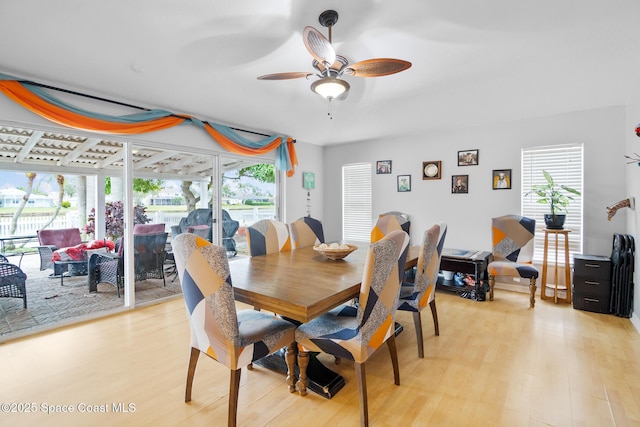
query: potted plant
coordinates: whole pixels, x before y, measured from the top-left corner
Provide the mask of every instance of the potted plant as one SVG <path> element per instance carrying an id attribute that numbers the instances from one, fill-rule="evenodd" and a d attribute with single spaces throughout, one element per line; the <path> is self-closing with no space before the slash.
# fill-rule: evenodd
<path id="1" fill-rule="evenodd" d="M 579 191 L 565 185 L 557 184 L 548 172 L 544 170 L 542 172 L 547 183 L 532 186 L 532 190 L 525 195 L 535 193 L 538 197 L 537 203 L 550 205 L 550 214 L 544 214 L 545 226 L 550 229 L 563 229 L 564 223 L 566 218 L 566 214 L 561 212 L 567 212 L 567 208 L 570 202 L 574 200 L 572 195 L 582 195 Z"/>

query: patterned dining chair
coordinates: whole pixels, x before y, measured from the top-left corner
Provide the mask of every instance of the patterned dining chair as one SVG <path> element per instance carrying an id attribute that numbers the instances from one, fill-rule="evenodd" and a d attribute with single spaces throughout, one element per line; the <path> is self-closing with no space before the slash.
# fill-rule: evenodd
<path id="1" fill-rule="evenodd" d="M 394 383 L 399 386 L 400 381 L 395 340 L 395 316 L 400 284 L 398 277 L 398 258 L 405 250 L 409 242 L 408 234 L 396 229 L 378 242 L 370 244 L 363 274 L 359 297 L 360 303 L 356 316 L 340 316 L 330 312 L 299 326 L 295 334 L 299 352 L 298 361 L 300 368 L 300 377 L 297 385 L 301 394 L 305 396 L 307 384 L 306 369 L 309 358 L 309 352 L 322 352 L 338 357 L 353 360 L 359 392 L 361 425 L 368 426 L 368 410 L 365 368 L 365 363 L 372 354 L 386 342 L 391 356 L 394 374 Z"/>
<path id="2" fill-rule="evenodd" d="M 423 241 L 418 258 L 414 283 L 403 282 L 400 291 L 400 298 L 398 302 L 398 309 L 412 312 L 415 327 L 419 358 L 424 358 L 423 336 L 421 320 L 421 311 L 428 306 L 430 307 L 434 323 L 435 336 L 439 336 L 439 328 L 435 298 L 436 284 L 440 267 L 440 262 L 447 230 L 447 225 L 440 222 L 424 232 Z"/>
<path id="3" fill-rule="evenodd" d="M 301 248 L 311 246 L 322 243 L 325 243 L 323 228 L 322 224 L 319 220 L 309 217 L 302 217 L 290 224 L 290 230 L 293 241 L 294 248 Z"/>
<path id="4" fill-rule="evenodd" d="M 409 219 L 409 215 L 398 211 L 389 211 L 379 215 L 379 219 L 385 216 L 394 216 L 398 221 L 403 231 L 407 232 L 407 234 L 411 235 L 410 231 L 411 223 Z"/>
<path id="5" fill-rule="evenodd" d="M 493 301 L 495 280 L 495 276 L 508 276 L 529 279 L 530 299 L 530 308 L 535 307 L 536 280 L 539 274 L 538 270 L 532 264 L 534 251 L 535 219 L 514 215 L 506 215 L 492 219 L 493 260 L 488 266 L 488 270 L 490 290 L 489 300 Z"/>
<path id="6" fill-rule="evenodd" d="M 370 237 L 370 241 L 373 243 L 378 241 L 388 234 L 390 231 L 397 230 L 401 230 L 407 232 L 405 228 L 404 230 L 399 220 L 395 215 L 387 215 L 383 214 L 377 219 L 376 223 L 372 229 Z"/>
<path id="7" fill-rule="evenodd" d="M 226 249 L 212 244 L 206 240 L 194 234 L 183 233 L 174 238 L 172 243 L 174 255 L 191 329 L 191 346 L 186 383 L 185 402 L 190 402 L 194 375 L 200 352 L 229 368 L 231 372 L 228 413 L 228 426 L 236 426 L 238 398 L 241 370 L 252 362 L 287 346 L 288 383 L 291 391 L 294 391 L 295 337 L 295 325 L 274 316 L 249 309 L 236 311 Z"/>
<path id="8" fill-rule="evenodd" d="M 247 227 L 247 237 L 250 256 L 257 256 L 280 252 L 289 251 L 292 249 L 291 240 L 288 224 L 279 221 L 268 219 L 263 219 Z"/>

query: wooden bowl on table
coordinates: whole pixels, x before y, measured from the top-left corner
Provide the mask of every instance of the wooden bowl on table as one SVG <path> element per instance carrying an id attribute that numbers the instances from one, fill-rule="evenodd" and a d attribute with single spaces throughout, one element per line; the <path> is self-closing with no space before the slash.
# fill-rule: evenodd
<path id="1" fill-rule="evenodd" d="M 344 258 L 354 251 L 359 248 L 355 245 L 347 244 L 337 244 L 325 244 L 315 245 L 313 249 L 328 258 L 334 260 L 339 260 Z"/>

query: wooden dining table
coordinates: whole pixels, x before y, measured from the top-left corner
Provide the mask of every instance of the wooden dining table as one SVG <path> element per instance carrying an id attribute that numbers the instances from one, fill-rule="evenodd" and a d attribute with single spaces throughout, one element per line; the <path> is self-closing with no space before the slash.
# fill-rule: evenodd
<path id="1" fill-rule="evenodd" d="M 369 243 L 365 242 L 346 242 L 359 247 L 342 260 L 331 260 L 310 247 L 300 248 L 295 250 L 233 260 L 229 263 L 235 299 L 261 310 L 270 311 L 287 318 L 300 322 L 305 323 L 358 296 L 362 279 Z M 420 246 L 410 246 L 405 265 L 405 270 L 412 268 L 417 262 Z M 310 371 L 308 377 L 312 379 Z"/>

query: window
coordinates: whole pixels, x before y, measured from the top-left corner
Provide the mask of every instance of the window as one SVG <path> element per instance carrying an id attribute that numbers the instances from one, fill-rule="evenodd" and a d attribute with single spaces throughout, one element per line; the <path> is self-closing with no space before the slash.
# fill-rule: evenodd
<path id="1" fill-rule="evenodd" d="M 342 183 L 343 205 L 342 213 L 343 223 L 342 235 L 344 240 L 369 241 L 372 224 L 372 165 L 368 163 L 362 163 L 358 164 L 352 164 L 343 166 L 342 173 Z"/>
<path id="2" fill-rule="evenodd" d="M 524 148 L 522 152 L 522 194 L 526 195 L 533 185 L 546 183 L 542 170 L 546 170 L 553 178 L 555 182 L 575 189 L 583 193 L 583 144 L 566 145 Z M 582 197 L 573 195 L 574 199 L 569 206 L 567 214 L 564 228 L 572 230 L 569 234 L 569 249 L 571 263 L 574 255 L 582 252 L 583 232 L 583 210 Z M 550 205 L 538 203 L 536 194 L 532 193 L 522 199 L 522 215 L 536 220 L 538 230 L 544 228 L 544 214 L 550 213 Z M 534 262 L 539 263 L 543 262 L 544 232 L 536 232 L 535 243 Z M 558 245 L 565 245 L 561 236 L 558 241 Z M 555 243 L 549 241 L 549 249 L 553 248 Z M 558 253 L 563 253 L 561 248 Z"/>

